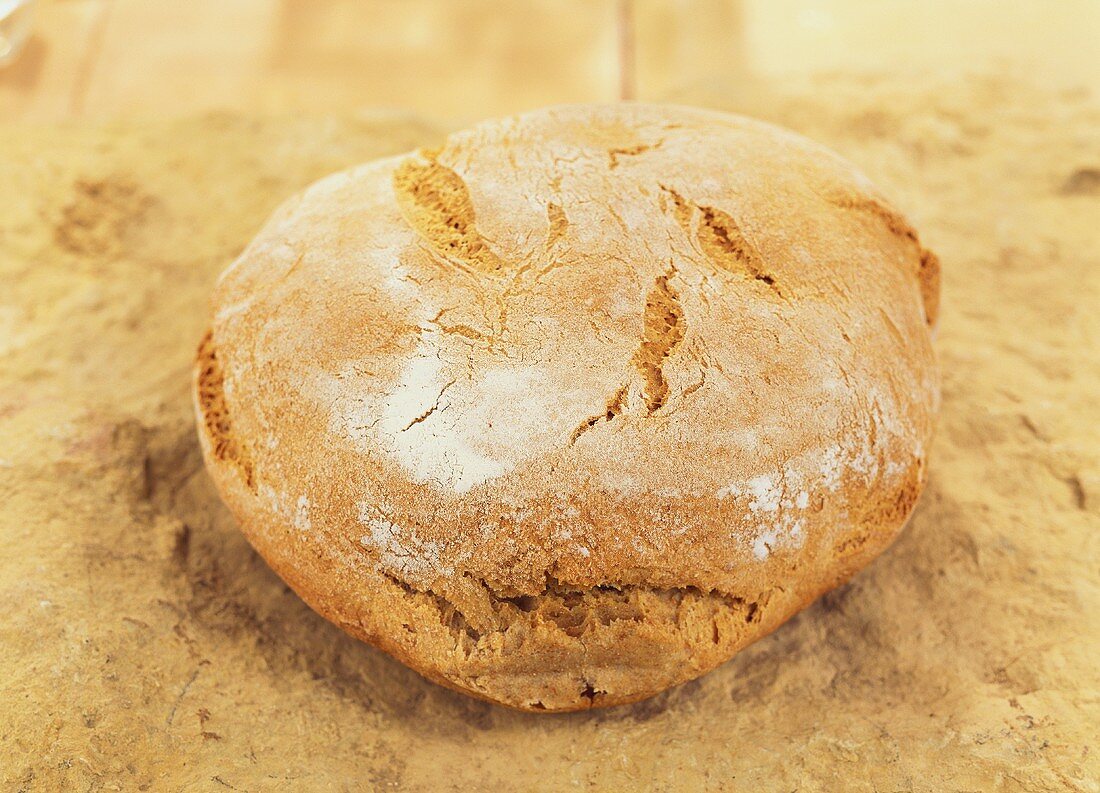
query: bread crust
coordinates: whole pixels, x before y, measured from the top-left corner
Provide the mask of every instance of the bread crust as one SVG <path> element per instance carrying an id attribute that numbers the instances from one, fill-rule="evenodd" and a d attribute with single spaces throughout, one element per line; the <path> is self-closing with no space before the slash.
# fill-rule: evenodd
<path id="1" fill-rule="evenodd" d="M 710 670 L 851 575 L 888 545 L 909 515 L 921 490 L 938 397 L 938 378 L 929 332 L 938 311 L 939 264 L 907 223 L 856 170 L 834 154 L 787 131 L 740 117 L 680 107 L 622 104 L 558 107 L 488 123 L 451 136 L 440 147 L 368 164 L 327 178 L 285 203 L 215 287 L 211 328 L 196 358 L 195 399 L 204 456 L 221 495 L 265 560 L 319 613 L 445 686 L 526 710 L 571 710 L 636 701 Z"/>

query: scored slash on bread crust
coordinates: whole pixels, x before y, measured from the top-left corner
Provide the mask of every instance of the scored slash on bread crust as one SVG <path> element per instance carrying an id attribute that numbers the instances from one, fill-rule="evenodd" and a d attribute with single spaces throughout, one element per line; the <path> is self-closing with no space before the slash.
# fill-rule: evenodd
<path id="1" fill-rule="evenodd" d="M 218 283 L 212 325 L 195 363 L 195 396 L 204 455 L 222 496 L 264 559 L 319 613 L 446 686 L 526 710 L 571 710 L 638 700 L 706 672 L 778 625 L 881 553 L 908 518 L 922 486 L 939 385 L 927 330 L 937 315 L 938 261 L 860 175 L 833 154 L 789 133 L 737 117 L 682 108 L 623 105 L 553 108 L 456 133 L 441 148 L 374 163 L 323 180 L 282 208 Z"/>

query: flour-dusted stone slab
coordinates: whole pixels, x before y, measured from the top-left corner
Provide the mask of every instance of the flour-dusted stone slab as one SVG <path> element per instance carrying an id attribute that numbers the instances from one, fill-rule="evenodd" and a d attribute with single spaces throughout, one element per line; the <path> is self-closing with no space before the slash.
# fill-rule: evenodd
<path id="1" fill-rule="evenodd" d="M 698 676 L 773 629 L 882 551 L 905 522 L 922 487 L 939 390 L 929 330 L 936 318 L 939 266 L 909 225 L 857 170 L 827 150 L 785 130 L 740 117 L 680 107 L 617 105 L 559 107 L 481 125 L 430 148 L 337 173 L 287 201 L 217 283 L 209 332 L 197 358 L 195 395 L 206 460 L 220 491 L 258 551 L 321 614 L 443 684 L 511 706 L 535 710 L 567 710 L 629 702 Z"/>

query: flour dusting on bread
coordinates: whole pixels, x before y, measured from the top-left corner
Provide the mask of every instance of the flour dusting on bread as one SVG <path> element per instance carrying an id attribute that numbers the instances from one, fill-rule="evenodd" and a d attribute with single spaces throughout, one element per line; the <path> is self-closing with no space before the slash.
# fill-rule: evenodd
<path id="1" fill-rule="evenodd" d="M 379 556 L 378 564 L 382 569 L 391 574 L 416 580 L 450 574 L 453 570 L 442 563 L 440 555 L 440 543 L 421 540 L 414 530 L 402 528 L 388 518 L 374 505 L 362 501 L 358 505 L 358 522 L 368 529 L 368 534 L 362 536 L 359 541 L 363 546 L 375 550 Z"/>
<path id="2" fill-rule="evenodd" d="M 324 569 L 317 591 L 355 581 L 408 613 L 402 618 L 365 606 L 319 600 L 354 629 L 458 687 L 533 708 L 586 707 L 621 684 L 623 646 L 650 646 L 642 655 L 670 664 L 660 686 L 716 664 L 880 552 L 903 524 L 921 488 L 937 402 L 938 377 L 927 324 L 935 314 L 938 268 L 913 231 L 852 166 L 808 140 L 756 121 L 688 108 L 623 104 L 553 108 L 475 127 L 420 151 L 355 168 L 317 183 L 281 210 L 222 278 L 215 294 L 211 343 L 222 371 L 225 412 L 204 422 L 204 432 L 232 434 L 205 447 L 248 449 L 250 478 L 213 460 L 252 534 L 285 570 Z M 545 678 L 576 692 L 523 698 L 500 693 L 505 667 L 519 689 Z M 547 658 L 567 658 L 555 672 Z"/>

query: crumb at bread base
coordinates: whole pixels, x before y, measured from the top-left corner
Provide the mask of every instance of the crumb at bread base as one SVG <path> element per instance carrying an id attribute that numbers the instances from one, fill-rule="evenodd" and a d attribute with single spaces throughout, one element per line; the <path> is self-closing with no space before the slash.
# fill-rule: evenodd
<path id="1" fill-rule="evenodd" d="M 637 700 L 702 674 L 771 630 L 882 551 L 905 523 L 921 490 L 938 396 L 938 377 L 928 331 L 938 311 L 939 264 L 910 227 L 851 166 L 813 143 L 755 121 L 683 108 L 619 105 L 553 108 L 454 134 L 442 147 L 373 163 L 327 178 L 286 203 L 217 284 L 212 325 L 196 363 L 195 400 L 206 463 L 225 501 L 265 560 L 319 613 L 445 686 L 525 710 L 573 710 Z"/>

